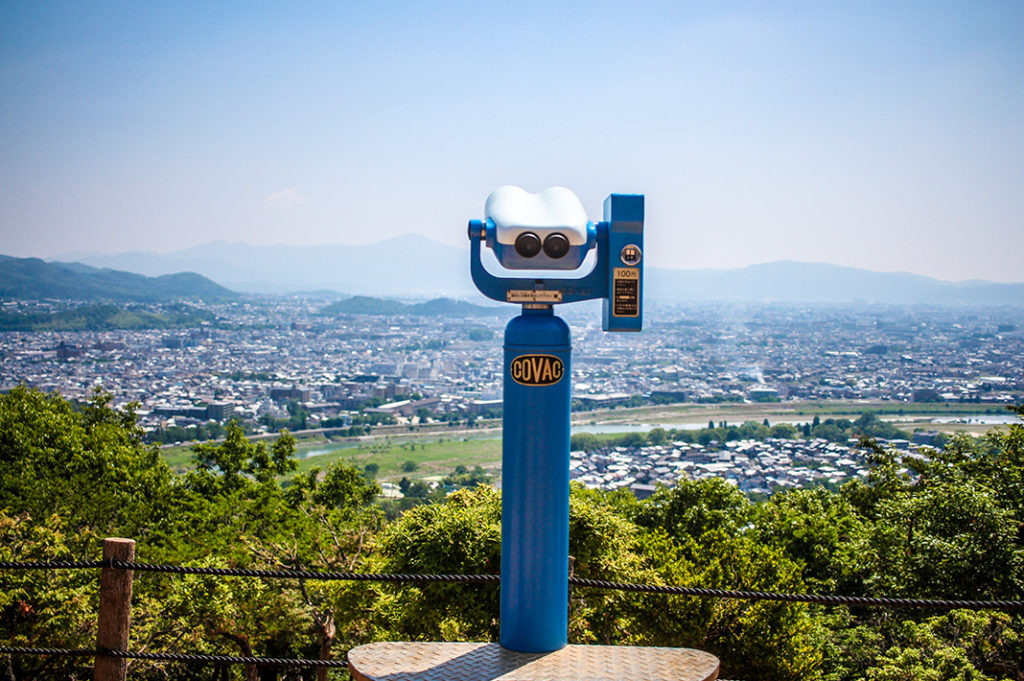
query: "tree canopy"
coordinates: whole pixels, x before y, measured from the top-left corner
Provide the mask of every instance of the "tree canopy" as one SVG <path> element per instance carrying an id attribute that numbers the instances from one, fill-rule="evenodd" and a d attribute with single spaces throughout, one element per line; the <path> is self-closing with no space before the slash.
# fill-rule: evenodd
<path id="1" fill-rule="evenodd" d="M 500 567 L 500 492 L 488 486 L 485 472 L 464 470 L 452 476 L 452 486 L 470 485 L 388 520 L 377 498 L 380 488 L 366 471 L 340 464 L 296 474 L 293 437 L 283 431 L 273 443 L 249 442 L 237 424 L 228 425 L 224 442 L 195 445 L 193 469 L 173 474 L 154 447 L 143 442 L 131 408 L 115 410 L 102 392 L 83 405 L 22 387 L 0 396 L 0 561 L 98 559 L 103 536 L 136 538 L 138 561 L 181 565 L 408 573 L 498 574 Z M 571 488 L 570 551 L 574 575 L 614 581 L 793 593 L 1020 600 L 1024 591 L 1024 424 L 1017 423 L 978 439 L 958 437 L 926 457 L 876 448 L 869 450 L 870 473 L 838 489 L 795 489 L 755 503 L 723 480 L 682 480 L 641 502 L 628 493 Z M 842 680 L 1024 679 L 1024 624 L 1020 613 L 881 609 L 658 595 L 576 587 L 571 591 L 569 637 L 575 643 L 695 647 L 719 655 L 725 678 Z M 132 649 L 334 659 L 353 646 L 374 640 L 495 640 L 498 632 L 498 586 L 474 584 L 402 584 L 301 580 L 261 580 L 137 573 L 133 603 Z M 7 645 L 90 648 L 95 640 L 96 573 L 80 570 L 0 572 L 0 639 Z M 13 656 L 4 664 L 13 679 L 88 677 L 88 665 L 76 658 Z M 197 669 L 156 661 L 132 661 L 132 679 L 193 678 Z M 282 670 L 236 667 L 204 672 L 219 678 L 280 678 Z M 343 671 L 290 670 L 288 678 L 344 678 Z M 818 422 L 844 430 L 871 428 L 872 418 L 845 423 Z"/>

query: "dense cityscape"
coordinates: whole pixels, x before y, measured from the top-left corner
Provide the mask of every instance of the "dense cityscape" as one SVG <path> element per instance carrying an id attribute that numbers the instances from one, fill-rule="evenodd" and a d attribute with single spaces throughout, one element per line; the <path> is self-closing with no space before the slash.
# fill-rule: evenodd
<path id="1" fill-rule="evenodd" d="M 271 298 L 198 306 L 212 320 L 190 329 L 23 332 L 3 333 L 0 389 L 20 384 L 86 401 L 97 385 L 111 393 L 116 407 L 135 401 L 141 426 L 156 440 L 192 439 L 201 427 L 238 419 L 252 432 L 273 432 L 284 423 L 303 429 L 385 423 L 419 425 L 437 422 L 472 424 L 478 418 L 501 414 L 501 334 L 509 309 L 466 317 L 356 314 L 324 315 L 325 298 Z M 574 409 L 677 403 L 755 403 L 829 399 L 891 401 L 895 403 L 972 402 L 982 408 L 1024 402 L 1024 323 L 1017 308 L 994 308 L 744 305 L 654 306 L 642 335 L 602 333 L 597 315 L 585 306 L 564 309 L 574 341 Z M 830 437 L 737 439 L 610 448 L 574 454 L 572 477 L 589 486 L 608 489 L 628 487 L 641 497 L 682 477 L 722 477 L 752 494 L 815 484 L 835 484 L 865 471 L 855 441 L 839 432 Z M 904 449 L 934 444 L 934 433 L 918 433 L 911 441 L 896 439 L 884 443 Z M 21 311 L 59 303 L 9 303 Z"/>
<path id="2" fill-rule="evenodd" d="M 217 320 L 192 329 L 24 332 L 4 332 L 0 349 L 0 389 L 22 384 L 85 400 L 96 385 L 113 394 L 115 406 L 137 401 L 142 425 L 148 429 L 235 418 L 257 422 L 262 415 L 285 418 L 289 402 L 299 401 L 312 428 L 322 421 L 371 411 L 397 420 L 471 415 L 501 408 L 501 332 L 510 310 L 499 307 L 494 315 L 459 318 L 414 316 L 322 315 L 323 299 L 264 300 L 207 306 Z M 1024 321 L 1016 308 L 905 307 L 715 306 L 653 308 L 643 334 L 607 334 L 600 330 L 599 316 L 586 309 L 565 309 L 574 340 L 573 394 L 579 408 L 654 402 L 766 402 L 795 399 L 868 399 L 907 402 L 977 402 L 1010 404 L 1024 400 Z"/>

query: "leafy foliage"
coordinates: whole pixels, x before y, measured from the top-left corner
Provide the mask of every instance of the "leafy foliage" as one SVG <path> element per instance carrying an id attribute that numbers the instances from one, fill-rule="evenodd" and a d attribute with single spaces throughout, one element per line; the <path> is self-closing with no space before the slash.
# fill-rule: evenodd
<path id="1" fill-rule="evenodd" d="M 56 395 L 16 387 L 0 401 L 0 507 L 37 519 L 59 516 L 73 533 L 68 539 L 72 554 L 81 559 L 96 555 L 96 540 L 120 533 L 143 538 L 153 513 L 162 511 L 164 492 L 170 484 L 170 473 L 155 449 L 144 445 L 132 411 L 117 412 L 108 407 L 110 395 L 97 391 L 90 402 L 78 408 Z"/>
<path id="2" fill-rule="evenodd" d="M 494 574 L 500 570 L 500 493 L 484 483 L 450 493 L 429 491 L 390 523 L 376 498 L 381 489 L 366 471 L 340 464 L 295 475 L 294 439 L 285 431 L 272 443 L 248 441 L 238 424 L 228 424 L 224 442 L 194 446 L 195 469 L 174 476 L 153 448 L 143 442 L 131 409 L 113 410 L 102 392 L 84 406 L 22 387 L 0 397 L 0 560 L 96 559 L 104 536 L 128 536 L 138 540 L 138 560 L 186 565 L 359 571 Z M 926 458 L 872 447 L 870 474 L 835 491 L 792 489 L 755 504 L 722 480 L 681 481 L 640 502 L 628 493 L 571 488 L 570 550 L 574 575 L 609 580 L 712 588 L 923 597 L 1019 599 L 1024 591 L 1024 423 L 975 439 L 959 437 Z M 581 643 L 680 646 L 709 650 L 722 660 L 722 677 L 756 679 L 880 680 L 1019 679 L 1024 675 L 1024 623 L 1021 616 L 991 611 L 920 612 L 641 594 L 574 587 L 570 599 L 569 640 Z M 331 658 L 372 639 L 495 640 L 499 631 L 497 585 L 437 584 L 415 585 L 136 574 L 131 647 L 140 650 Z M 86 648 L 95 644 L 96 575 L 72 571 L 0 571 L 0 639 L 7 644 Z M 90 672 L 80 659 L 12 656 L 5 671 L 14 678 L 83 678 Z M 197 670 L 164 662 L 135 661 L 132 679 L 190 679 Z M 274 678 L 283 670 L 228 667 L 207 672 L 219 678 Z M 343 671 L 291 670 L 288 678 L 343 678 Z M 873 418 L 814 426 L 869 432 Z M 483 471 L 461 470 L 450 476 L 452 485 L 482 482 Z M 646 436 L 662 442 L 679 434 L 665 430 Z M 734 428 L 769 432 L 770 426 L 753 423 Z"/>

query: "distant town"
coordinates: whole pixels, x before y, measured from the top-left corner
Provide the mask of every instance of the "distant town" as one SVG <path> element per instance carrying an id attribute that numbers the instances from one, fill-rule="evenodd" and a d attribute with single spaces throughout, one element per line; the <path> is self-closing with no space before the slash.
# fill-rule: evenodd
<path id="1" fill-rule="evenodd" d="M 135 402 L 140 425 L 156 441 L 188 440 L 236 418 L 252 433 L 274 432 L 283 425 L 293 429 L 348 428 L 355 436 L 378 424 L 467 424 L 501 414 L 501 331 L 514 309 L 497 308 L 492 316 L 437 316 L 402 314 L 324 314 L 330 300 L 313 295 L 302 297 L 269 297 L 219 303 L 189 303 L 204 321 L 189 329 L 3 332 L 0 342 L 0 390 L 20 384 L 86 401 L 97 386 L 112 394 L 115 407 Z M 766 403 L 798 400 L 863 399 L 910 404 L 936 402 L 978 403 L 980 408 L 1024 402 L 1024 311 L 1015 307 L 983 308 L 753 304 L 651 305 L 643 334 L 602 333 L 598 314 L 583 305 L 560 310 L 570 324 L 574 348 L 572 371 L 574 410 L 677 403 Z M 694 442 L 605 451 L 600 456 L 574 459 L 574 477 L 585 483 L 606 487 L 652 485 L 678 476 L 727 475 L 745 490 L 760 491 L 857 474 L 859 455 L 845 442 L 770 439 L 733 441 L 709 448 Z M 50 309 L 61 302 L 4 302 L 3 312 Z M 786 459 L 818 459 L 811 473 L 794 474 Z"/>
<path id="2" fill-rule="evenodd" d="M 817 438 L 804 440 L 768 438 L 763 441 L 747 440 L 702 444 L 682 442 L 638 447 L 616 447 L 594 452 L 574 451 L 570 467 L 571 478 L 586 486 L 599 489 L 630 489 L 639 498 L 649 497 L 659 484 L 670 486 L 682 477 L 697 479 L 713 477 L 723 478 L 747 493 L 767 495 L 778 489 L 815 486 L 836 487 L 850 478 L 864 476 L 866 472 L 863 455 L 857 447 Z M 909 441 L 901 440 L 892 444 L 904 450 L 913 446 Z"/>

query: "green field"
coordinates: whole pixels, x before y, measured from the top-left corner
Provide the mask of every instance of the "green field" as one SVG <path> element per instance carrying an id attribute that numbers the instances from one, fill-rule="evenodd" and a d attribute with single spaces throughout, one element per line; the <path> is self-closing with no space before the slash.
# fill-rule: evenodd
<path id="1" fill-rule="evenodd" d="M 456 439 L 441 437 L 425 440 L 394 440 L 386 438 L 364 442 L 352 447 L 343 445 L 333 449 L 328 453 L 304 458 L 304 452 L 300 449 L 299 471 L 306 470 L 314 466 L 324 467 L 331 462 L 339 461 L 362 468 L 371 463 L 375 463 L 380 467 L 376 478 L 381 481 L 397 480 L 404 476 L 412 478 L 422 478 L 450 474 L 459 464 L 471 468 L 479 464 L 493 474 L 500 470 L 501 450 L 501 439 L 493 436 L 489 438 L 466 438 Z M 404 463 L 412 461 L 417 465 L 415 472 L 403 471 Z"/>
<path id="2" fill-rule="evenodd" d="M 298 438 L 296 449 L 300 472 L 316 466 L 323 468 L 336 461 L 363 468 L 370 463 L 376 463 L 379 467 L 377 479 L 381 481 L 397 480 L 404 476 L 416 479 L 449 474 L 460 464 L 470 468 L 479 464 L 494 474 L 500 469 L 501 449 L 500 435 L 489 432 L 471 437 L 452 437 L 434 434 L 420 437 L 396 437 L 388 435 L 330 440 L 321 436 L 305 436 Z M 192 459 L 191 445 L 180 445 L 163 449 L 162 454 L 173 470 L 181 472 L 190 467 Z M 416 464 L 415 472 L 403 471 L 404 464 L 410 461 Z"/>
<path id="3" fill-rule="evenodd" d="M 371 463 L 379 465 L 377 478 L 382 481 L 393 481 L 405 476 L 412 478 L 442 476 L 451 472 L 460 464 L 469 468 L 480 465 L 496 476 L 500 474 L 501 449 L 500 430 L 492 428 L 467 430 L 463 427 L 410 432 L 406 427 L 376 428 L 375 435 L 357 438 L 335 438 L 312 432 L 301 434 L 296 438 L 300 472 L 339 461 L 362 468 Z M 649 430 L 651 424 L 688 424 L 707 425 L 708 421 L 739 424 L 745 421 L 811 421 L 814 416 L 855 419 L 866 411 L 874 411 L 882 416 L 901 416 L 898 427 L 909 432 L 919 429 L 933 429 L 948 433 L 961 432 L 979 435 L 994 427 L 980 424 L 932 424 L 925 421 L 929 417 L 992 413 L 1001 414 L 1006 411 L 1000 406 L 988 404 L 912 404 L 887 402 L 832 401 L 753 404 L 685 404 L 578 412 L 571 415 L 574 425 L 609 425 L 623 427 L 636 426 L 637 431 Z M 163 448 L 162 453 L 173 469 L 180 472 L 190 466 L 192 454 L 190 444 Z M 410 461 L 416 464 L 416 471 L 403 471 L 403 464 Z"/>
<path id="4" fill-rule="evenodd" d="M 172 447 L 165 447 L 161 449 L 161 454 L 173 471 L 178 472 L 182 472 L 191 466 L 192 456 L 191 445 L 176 445 Z"/>
<path id="5" fill-rule="evenodd" d="M 336 438 L 326 437 L 322 434 L 303 434 L 296 436 L 296 456 L 304 456 L 304 452 L 327 448 L 354 447 L 359 444 L 360 438 Z M 161 447 L 161 454 L 172 469 L 177 472 L 182 472 L 191 466 L 193 456 L 192 447 L 194 443 Z M 249 438 L 253 441 L 264 440 L 269 444 L 274 439 L 271 437 L 258 436 Z"/>

